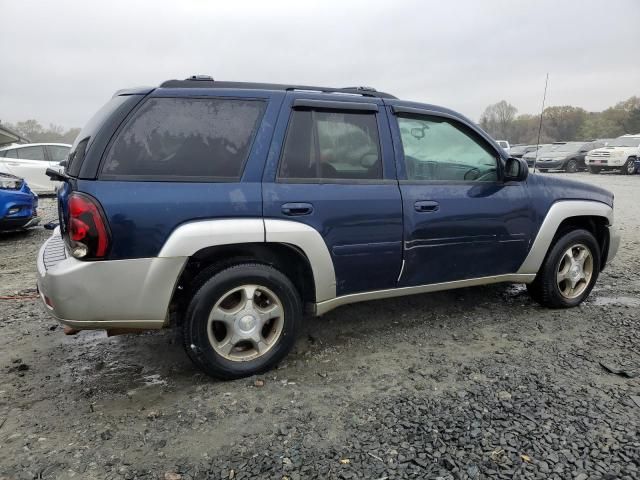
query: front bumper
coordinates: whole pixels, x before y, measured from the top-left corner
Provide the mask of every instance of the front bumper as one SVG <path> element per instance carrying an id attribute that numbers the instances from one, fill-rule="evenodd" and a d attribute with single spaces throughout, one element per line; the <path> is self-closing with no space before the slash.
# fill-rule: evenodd
<path id="1" fill-rule="evenodd" d="M 626 162 L 627 158 L 603 157 L 591 158 L 587 157 L 586 162 L 587 165 L 590 166 L 608 168 L 618 168 L 623 166 Z"/>
<path id="2" fill-rule="evenodd" d="M 618 229 L 612 225 L 608 227 L 609 229 L 609 245 L 606 262 L 604 263 L 606 264 L 610 263 L 615 257 L 619 249 L 621 238 Z"/>
<path id="3" fill-rule="evenodd" d="M 62 323 L 77 329 L 109 329 L 114 328 L 137 329 L 161 329 L 167 322 L 169 304 L 178 278 L 186 262 L 186 257 L 156 258 L 104 261 L 83 261 L 73 258 L 67 250 L 57 227 L 51 236 L 40 249 L 37 260 L 37 284 L 38 290 L 47 311 Z"/>
<path id="4" fill-rule="evenodd" d="M 549 169 L 553 169 L 562 168 L 564 164 L 564 160 L 541 160 L 539 159 L 536 163 L 536 168 Z"/>
<path id="5" fill-rule="evenodd" d="M 0 219 L 0 232 L 4 232 L 27 229 L 38 225 L 41 219 L 37 215 L 32 217 L 10 218 L 6 218 Z"/>

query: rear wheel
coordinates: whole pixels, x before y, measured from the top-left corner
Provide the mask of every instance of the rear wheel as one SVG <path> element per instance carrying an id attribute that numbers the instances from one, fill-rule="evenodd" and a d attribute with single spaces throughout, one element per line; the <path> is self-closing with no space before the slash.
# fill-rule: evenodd
<path id="1" fill-rule="evenodd" d="M 292 347 L 302 318 L 302 303 L 298 292 L 289 279 L 279 271 L 267 265 L 246 263 L 233 266 L 211 276 L 197 291 L 190 302 L 182 328 L 183 344 L 193 362 L 206 373 L 219 379 L 234 379 L 261 373 L 272 368 L 285 357 Z"/>
<path id="2" fill-rule="evenodd" d="M 598 174 L 601 172 L 602 168 L 600 167 L 593 166 L 589 166 L 588 169 L 589 173 L 594 174 Z"/>
<path id="3" fill-rule="evenodd" d="M 627 175 L 631 175 L 635 174 L 636 170 L 635 159 L 633 158 L 629 158 L 621 169 L 621 173 Z"/>
<path id="4" fill-rule="evenodd" d="M 567 308 L 579 305 L 590 293 L 598 277 L 600 270 L 600 248 L 594 236 L 586 230 L 578 229 L 566 233 L 558 238 L 548 254 L 533 283 L 527 286 L 530 294 L 538 303 L 551 308 Z"/>
<path id="5" fill-rule="evenodd" d="M 578 170 L 578 163 L 576 159 L 571 159 L 566 163 L 565 167 L 565 171 L 569 173 L 576 173 Z"/>

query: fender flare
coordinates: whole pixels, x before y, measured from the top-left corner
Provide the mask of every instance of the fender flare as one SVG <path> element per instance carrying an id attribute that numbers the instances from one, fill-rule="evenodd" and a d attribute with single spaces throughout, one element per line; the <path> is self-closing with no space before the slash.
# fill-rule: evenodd
<path id="1" fill-rule="evenodd" d="M 214 246 L 249 243 L 276 243 L 296 246 L 307 257 L 312 270 L 317 302 L 329 300 L 336 297 L 336 282 L 334 266 L 331 256 L 324 240 L 318 231 L 309 225 L 299 222 L 286 220 L 253 218 L 234 218 L 232 219 L 202 220 L 185 223 L 176 228 L 165 242 L 158 256 L 163 258 L 188 257 L 205 248 Z"/>
<path id="2" fill-rule="evenodd" d="M 613 208 L 606 204 L 597 201 L 579 200 L 562 200 L 553 204 L 547 213 L 526 258 L 516 273 L 519 274 L 536 274 L 541 266 L 554 238 L 560 224 L 568 218 L 589 216 L 602 217 L 607 219 L 609 225 L 613 225 Z"/>

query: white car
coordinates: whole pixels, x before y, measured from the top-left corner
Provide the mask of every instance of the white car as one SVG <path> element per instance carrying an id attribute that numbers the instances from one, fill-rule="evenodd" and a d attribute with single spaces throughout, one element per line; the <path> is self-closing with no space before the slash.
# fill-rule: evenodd
<path id="1" fill-rule="evenodd" d="M 61 161 L 66 160 L 71 147 L 69 144 L 55 143 L 34 143 L 30 144 L 16 145 L 0 149 L 0 172 L 8 173 L 25 179 L 31 189 L 37 193 L 55 193 L 55 188 L 59 182 L 53 182 L 45 173 L 47 168 L 58 168 Z"/>
<path id="2" fill-rule="evenodd" d="M 510 147 L 511 149 L 509 142 L 505 140 L 498 140 L 496 141 L 500 147 L 508 153 L 510 152 Z"/>
<path id="3" fill-rule="evenodd" d="M 590 173 L 599 173 L 603 170 L 619 170 L 621 173 L 629 175 L 634 174 L 636 170 L 636 160 L 640 159 L 640 134 L 634 135 L 625 135 L 617 138 L 609 142 L 606 146 L 590 151 L 586 156 L 585 161 Z"/>

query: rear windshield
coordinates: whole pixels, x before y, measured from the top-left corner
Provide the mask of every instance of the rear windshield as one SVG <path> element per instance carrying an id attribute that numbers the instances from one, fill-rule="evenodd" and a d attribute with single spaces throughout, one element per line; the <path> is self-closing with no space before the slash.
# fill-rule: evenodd
<path id="1" fill-rule="evenodd" d="M 107 119 L 120 107 L 130 99 L 126 96 L 115 96 L 108 101 L 101 109 L 97 111 L 80 132 L 76 138 L 70 150 L 68 164 L 65 171 L 72 176 L 77 176 L 79 172 L 85 155 L 91 145 L 93 139 Z"/>
<path id="2" fill-rule="evenodd" d="M 146 179 L 153 180 L 171 179 L 200 180 L 228 180 L 239 179 L 265 108 L 265 102 L 251 99 L 189 98 L 150 98 L 142 105 L 119 133 L 108 152 L 102 172 L 102 178 Z"/>

